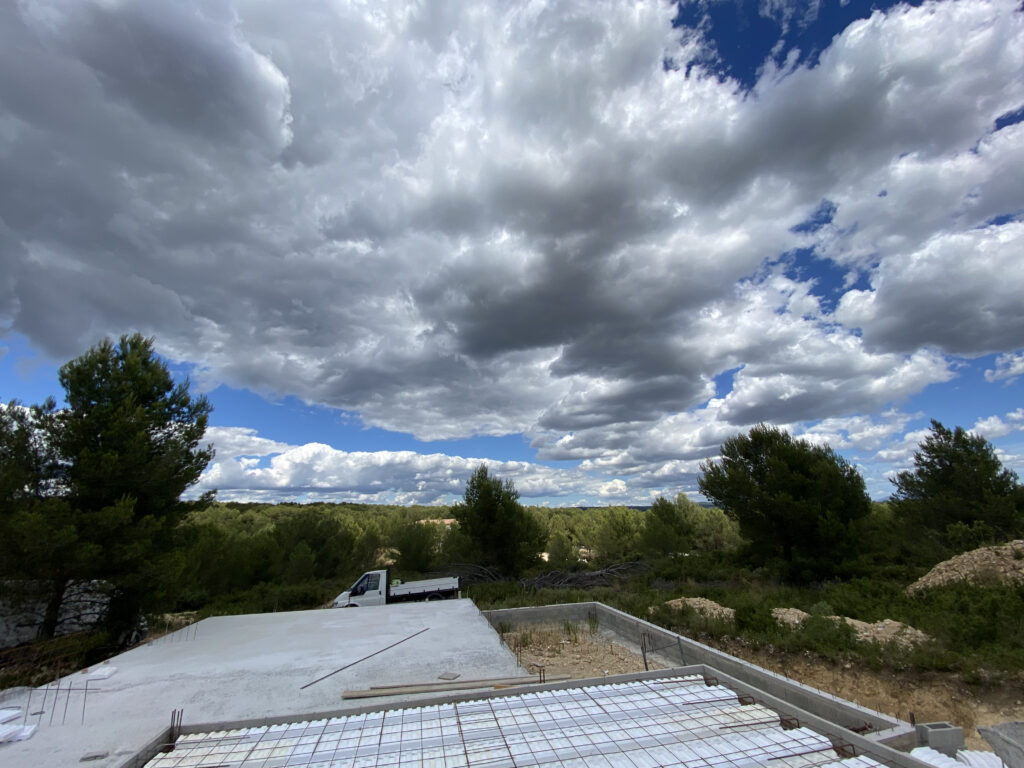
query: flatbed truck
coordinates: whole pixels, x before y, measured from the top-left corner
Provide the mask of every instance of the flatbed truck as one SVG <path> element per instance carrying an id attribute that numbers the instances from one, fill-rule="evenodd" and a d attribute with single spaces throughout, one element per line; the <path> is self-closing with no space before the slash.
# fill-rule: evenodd
<path id="1" fill-rule="evenodd" d="M 444 599 L 461 597 L 460 582 L 459 577 L 447 577 L 407 582 L 391 581 L 390 568 L 366 572 L 347 590 L 341 593 L 334 601 L 332 607 L 353 607 L 386 605 L 403 602 Z"/>

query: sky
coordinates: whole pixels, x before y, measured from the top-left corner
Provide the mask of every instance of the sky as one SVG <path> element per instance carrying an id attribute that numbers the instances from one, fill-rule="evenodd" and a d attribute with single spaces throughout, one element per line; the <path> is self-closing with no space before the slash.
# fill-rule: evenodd
<path id="1" fill-rule="evenodd" d="M 101 339 L 138 331 L 152 337 L 171 370 L 214 405 L 207 436 L 217 453 L 194 492 L 216 489 L 221 500 L 444 504 L 458 498 L 479 463 L 513 481 L 527 504 L 643 506 L 659 495 L 697 494 L 700 464 L 715 457 L 723 441 L 763 421 L 834 449 L 858 467 L 873 499 L 888 497 L 893 473 L 907 468 L 932 419 L 981 432 L 1008 466 L 1024 474 L 1024 19 L 1019 1 L 905 3 L 805 0 L 407 2 L 136 0 L 13 0 L 0 8 L 0 399 L 31 403 L 61 393 L 56 370 Z"/>

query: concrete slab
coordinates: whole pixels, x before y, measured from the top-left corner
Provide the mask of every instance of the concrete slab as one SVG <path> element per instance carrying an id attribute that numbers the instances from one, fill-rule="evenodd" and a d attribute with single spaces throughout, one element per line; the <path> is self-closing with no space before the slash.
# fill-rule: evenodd
<path id="1" fill-rule="evenodd" d="M 0 746 L 0 765 L 44 768 L 76 764 L 88 754 L 90 767 L 113 768 L 141 750 L 170 725 L 173 710 L 183 709 L 183 724 L 289 716 L 354 709 L 365 703 L 342 701 L 342 690 L 382 685 L 435 682 L 443 673 L 454 672 L 467 679 L 525 674 L 510 651 L 471 602 L 464 599 L 357 609 L 330 609 L 211 618 L 120 655 L 101 666 L 71 675 L 44 689 L 35 689 L 4 701 L 4 707 L 27 707 L 26 723 L 40 726 L 30 740 Z"/>

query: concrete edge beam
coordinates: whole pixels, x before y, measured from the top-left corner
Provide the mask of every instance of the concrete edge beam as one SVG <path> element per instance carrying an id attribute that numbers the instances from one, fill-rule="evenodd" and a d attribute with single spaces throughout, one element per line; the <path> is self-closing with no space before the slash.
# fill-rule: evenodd
<path id="1" fill-rule="evenodd" d="M 853 754 L 866 754 L 887 765 L 898 765 L 907 768 L 921 768 L 930 765 L 919 760 L 908 753 L 900 751 L 893 746 L 870 739 L 863 735 L 850 731 L 823 717 L 795 706 L 788 701 L 779 698 L 753 685 L 734 678 L 711 667 L 707 667 L 707 674 L 717 678 L 719 683 L 737 692 L 750 696 L 759 703 L 777 712 L 784 717 L 794 718 L 801 726 L 805 726 L 832 739 L 837 752 L 845 746 L 853 747 Z M 911 727 L 912 746 L 916 744 L 916 735 Z"/>

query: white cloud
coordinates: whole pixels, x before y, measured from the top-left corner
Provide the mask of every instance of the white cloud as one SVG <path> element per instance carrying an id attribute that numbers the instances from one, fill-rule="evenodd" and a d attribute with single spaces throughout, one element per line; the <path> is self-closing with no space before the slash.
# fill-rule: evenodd
<path id="1" fill-rule="evenodd" d="M 833 435 L 855 450 L 891 451 L 892 409 L 930 385 L 951 380 L 959 358 L 999 353 L 990 382 L 1019 376 L 1023 283 L 1018 257 L 1024 238 L 1024 124 L 993 129 L 997 117 L 1024 104 L 1024 16 L 1012 0 L 940 2 L 876 12 L 837 35 L 814 64 L 767 65 L 752 92 L 703 68 L 709 48 L 698 31 L 672 27 L 674 6 L 655 2 L 374 4 L 59 3 L 43 0 L 0 9 L 0 250 L 0 330 L 22 333 L 55 358 L 67 359 L 102 336 L 137 329 L 154 334 L 163 354 L 196 364 L 202 387 L 224 383 L 346 410 L 367 424 L 428 439 L 525 433 L 545 458 L 585 460 L 583 472 L 607 473 L 598 484 L 536 468 L 520 478 L 539 489 L 565 486 L 600 498 L 600 484 L 620 478 L 639 492 L 692 483 L 696 466 L 729 436 L 760 420 L 792 425 L 817 439 Z M 427 459 L 366 457 L 312 445 L 254 447 L 259 463 L 218 460 L 210 475 L 255 493 L 333 492 L 348 483 L 361 494 L 444 495 L 445 483 L 414 487 L 406 472 Z M 810 22 L 818 8 L 765 0 L 760 10 L 783 25 Z M 825 200 L 834 204 L 832 221 L 800 228 Z M 826 268 L 848 274 L 842 297 L 826 285 Z M 800 262 L 797 249 L 812 249 L 818 261 Z M 430 458 L 430 477 L 446 464 Z"/>
<path id="2" fill-rule="evenodd" d="M 598 488 L 598 495 L 603 498 L 612 497 L 624 497 L 628 495 L 629 490 L 625 482 L 620 479 L 616 479 L 602 484 Z"/>
<path id="3" fill-rule="evenodd" d="M 988 440 L 996 439 L 1016 431 L 1024 431 L 1024 408 L 1020 408 L 1006 414 L 1002 417 L 995 415 L 977 421 L 972 429 L 973 432 L 983 435 Z"/>
<path id="4" fill-rule="evenodd" d="M 1018 298 L 1024 294 L 1024 276 L 1019 268 L 1021 250 L 1024 246 L 1024 221 L 962 232 L 937 234 L 916 251 L 886 260 L 873 272 L 871 290 L 852 290 L 844 295 L 836 312 L 836 318 L 848 326 L 861 328 L 870 349 L 905 350 L 931 345 L 965 356 L 973 356 L 1017 346 L 1024 323 L 1024 307 Z"/>
<path id="5" fill-rule="evenodd" d="M 524 499 L 573 497 L 584 491 L 596 491 L 602 483 L 578 470 L 555 469 L 538 464 L 400 451 L 347 452 L 319 443 L 291 445 L 260 437 L 253 429 L 210 427 L 206 436 L 214 446 L 216 455 L 192 493 L 216 490 L 220 499 L 282 499 L 434 504 L 451 502 L 462 497 L 467 479 L 481 463 L 486 463 L 494 474 L 512 479 Z"/>
<path id="6" fill-rule="evenodd" d="M 1005 380 L 1007 385 L 1013 384 L 1020 376 L 1024 375 L 1024 352 L 1001 354 L 996 359 L 994 369 L 987 369 L 984 374 L 986 381 L 993 382 L 1001 380 Z"/>

